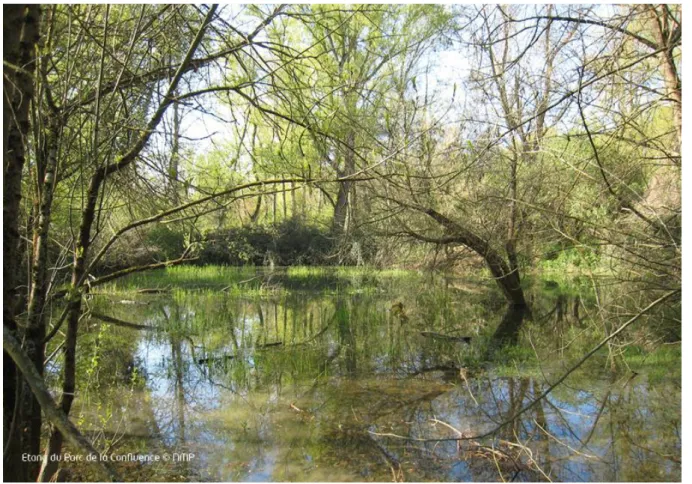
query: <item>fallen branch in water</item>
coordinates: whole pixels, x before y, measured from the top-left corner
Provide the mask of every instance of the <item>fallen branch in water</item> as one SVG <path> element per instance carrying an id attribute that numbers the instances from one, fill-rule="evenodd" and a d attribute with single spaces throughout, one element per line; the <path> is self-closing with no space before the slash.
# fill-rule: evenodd
<path id="1" fill-rule="evenodd" d="M 204 364 L 210 362 L 225 360 L 232 359 L 239 355 L 230 355 L 226 354 L 224 355 L 207 357 L 205 358 L 201 358 L 197 360 L 199 364 Z M 256 345 L 254 349 L 263 349 L 280 346 L 283 346 L 283 342 L 271 342 L 273 343 L 268 343 L 261 345 Z"/>
<path id="2" fill-rule="evenodd" d="M 420 368 L 416 370 L 405 375 L 408 379 L 409 378 L 415 377 L 424 373 L 428 373 L 438 371 L 446 372 L 455 371 L 460 371 L 464 369 L 460 366 L 454 365 L 446 365 L 442 364 L 440 365 L 435 365 L 433 366 Z"/>
<path id="3" fill-rule="evenodd" d="M 171 291 L 171 286 L 169 285 L 163 288 L 144 288 L 137 290 L 137 293 L 142 294 L 156 294 L 167 293 Z"/>
<path id="4" fill-rule="evenodd" d="M 550 478 L 542 469 L 536 461 L 530 448 L 517 442 L 513 442 L 503 439 L 499 439 L 497 443 L 505 447 L 505 449 L 495 447 L 495 442 L 490 446 L 484 445 L 477 441 L 471 440 L 466 441 L 467 448 L 466 451 L 471 453 L 471 449 L 474 449 L 473 454 L 487 458 L 491 456 L 501 477 L 502 473 L 498 459 L 505 461 L 510 461 L 514 467 L 515 476 L 522 471 L 530 471 L 534 470 L 540 473 L 550 482 L 553 482 Z M 441 424 L 456 433 L 460 438 L 465 434 L 448 423 L 436 418 L 430 420 L 435 424 Z M 529 463 L 527 464 L 523 463 L 520 458 L 522 452 L 526 453 Z M 464 451 L 461 440 L 457 441 L 457 451 L 460 452 Z M 514 455 L 510 452 L 510 448 L 517 448 L 520 450 L 518 454 Z"/>
<path id="5" fill-rule="evenodd" d="M 408 437 L 392 433 L 382 433 L 367 431 L 373 435 L 384 437 L 394 438 L 402 440 L 420 442 L 443 442 L 486 438 L 493 435 L 501 429 L 514 421 L 520 416 L 532 408 L 549 394 L 567 378 L 572 373 L 587 361 L 592 356 L 612 339 L 621 333 L 632 324 L 649 311 L 674 295 L 680 293 L 680 288 L 667 293 L 656 300 L 620 326 L 618 329 L 606 337 L 560 377 L 535 399 L 515 413 L 512 417 L 499 424 L 493 429 L 483 434 L 472 436 L 462 436 L 454 438 L 442 438 L 432 439 Z"/>
<path id="6" fill-rule="evenodd" d="M 471 337 L 467 336 L 454 336 L 438 333 L 427 331 L 421 331 L 420 334 L 425 337 L 429 337 L 435 339 L 448 341 L 455 342 L 461 342 L 469 344 L 471 341 Z"/>
<path id="7" fill-rule="evenodd" d="M 261 278 L 261 276 L 256 276 L 251 278 L 234 283 L 225 287 L 221 289 L 221 292 L 225 292 L 229 290 L 230 288 L 239 286 L 239 285 L 253 281 Z"/>
<path id="8" fill-rule="evenodd" d="M 290 404 L 290 408 L 297 412 L 301 413 L 304 412 L 304 411 L 296 406 L 294 405 L 296 404 L 292 403 Z"/>
<path id="9" fill-rule="evenodd" d="M 161 329 L 154 327 L 143 325 L 138 324 L 125 321 L 109 316 L 98 313 L 92 312 L 90 314 L 91 318 L 97 319 L 103 322 L 120 326 L 139 330 L 156 331 L 161 331 Z"/>
<path id="10" fill-rule="evenodd" d="M 381 444 L 371 437 L 367 440 L 382 454 L 382 458 L 386 465 L 390 468 L 392 475 L 392 482 L 404 482 L 404 475 L 402 466 L 400 460 Z"/>

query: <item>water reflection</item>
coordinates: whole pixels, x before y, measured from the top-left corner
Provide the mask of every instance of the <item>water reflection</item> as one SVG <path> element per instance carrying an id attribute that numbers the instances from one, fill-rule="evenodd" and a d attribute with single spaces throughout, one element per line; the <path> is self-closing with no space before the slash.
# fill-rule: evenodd
<path id="1" fill-rule="evenodd" d="M 508 307 L 504 315 L 493 336 L 493 339 L 496 344 L 517 344 L 518 340 L 519 331 L 521 328 L 527 309 L 523 307 L 508 306 Z"/>
<path id="2" fill-rule="evenodd" d="M 486 359 L 498 345 L 522 345 L 521 332 L 528 319 L 522 311 L 499 308 L 491 292 L 447 289 L 439 293 L 405 288 L 401 291 L 353 292 L 300 290 L 259 298 L 209 292 L 140 298 L 142 304 L 125 307 L 103 300 L 115 317 L 169 330 L 156 332 L 114 327 L 109 336 L 126 342 L 142 382 L 122 409 L 137 417 L 117 420 L 110 430 L 122 449 L 140 448 L 195 453 L 195 460 L 156 468 L 144 466 L 132 470 L 131 479 L 195 479 L 219 481 L 479 480 L 483 481 L 590 480 L 678 480 L 680 476 L 680 437 L 679 384 L 651 380 L 644 374 L 619 378 L 593 371 L 579 372 L 545 399 L 489 437 L 475 439 L 505 422 L 548 387 L 542 372 L 508 376 L 489 367 L 482 371 L 465 363 Z M 555 331 L 579 318 L 580 298 L 559 295 L 544 303 L 545 311 L 531 315 L 534 322 Z M 391 308 L 400 301 L 407 318 L 398 317 Z M 428 338 L 422 332 L 440 334 L 451 338 Z M 112 389 L 123 391 L 123 384 L 114 379 Z M 458 437 L 474 437 L 463 441 L 443 440 Z M 460 342 L 459 337 L 471 337 L 471 344 Z M 548 334 L 545 344 L 556 338 Z"/>

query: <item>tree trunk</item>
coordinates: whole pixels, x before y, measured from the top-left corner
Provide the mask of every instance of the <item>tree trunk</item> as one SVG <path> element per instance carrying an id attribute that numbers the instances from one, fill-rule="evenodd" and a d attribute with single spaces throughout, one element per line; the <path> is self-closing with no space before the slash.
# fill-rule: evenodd
<path id="1" fill-rule="evenodd" d="M 86 260 L 90 244 L 91 229 L 95 219 L 96 209 L 99 197 L 100 188 L 105 176 L 105 170 L 99 170 L 92 176 L 85 207 L 82 214 L 78 245 L 75 251 L 71 285 L 71 294 L 67 309 L 67 329 L 64 350 L 64 358 L 62 396 L 60 405 L 65 415 L 69 415 L 75 394 L 76 386 L 76 349 L 79 317 L 81 313 L 82 296 L 80 291 L 86 268 Z M 46 482 L 57 472 L 59 462 L 49 457 L 60 454 L 63 442 L 63 436 L 58 428 L 53 428 L 51 432 L 49 442 L 45 452 L 39 477 L 39 481 Z"/>
<path id="2" fill-rule="evenodd" d="M 510 179 L 510 192 L 511 196 L 510 205 L 510 217 L 508 231 L 508 238 L 505 247 L 508 256 L 509 268 L 518 275 L 518 263 L 516 251 L 517 227 L 516 228 L 517 220 L 517 176 L 518 156 L 516 152 L 512 156 L 511 162 Z"/>
<path id="3" fill-rule="evenodd" d="M 498 285 L 502 290 L 507 300 L 515 307 L 526 307 L 527 305 L 520 283 L 519 271 L 511 268 L 497 250 L 490 246 L 488 242 L 464 227 L 432 209 L 419 207 L 412 207 L 425 213 L 436 221 L 446 229 L 450 236 L 448 241 L 461 243 L 483 257 Z"/>
<path id="4" fill-rule="evenodd" d="M 344 181 L 339 183 L 339 187 L 336 201 L 334 209 L 332 228 L 333 234 L 343 234 L 346 232 L 349 207 L 349 203 L 350 195 L 353 189 L 353 182 L 349 181 Z M 355 143 L 355 134 L 351 130 L 346 137 L 346 143 L 349 148 L 344 155 L 344 170 L 337 170 L 338 177 L 342 178 L 350 176 L 355 173 L 355 158 L 353 150 Z"/>
<path id="5" fill-rule="evenodd" d="M 258 195 L 254 211 L 251 215 L 250 220 L 252 224 L 256 224 L 259 218 L 261 207 L 262 199 L 262 195 Z"/>
<path id="6" fill-rule="evenodd" d="M 102 469 L 104 474 L 109 480 L 118 481 L 119 477 L 110 463 L 102 462 L 98 459 L 99 454 L 90 443 L 74 426 L 55 404 L 41 376 L 37 374 L 32 363 L 22 350 L 17 339 L 4 327 L 3 346 L 11 356 L 21 370 L 32 391 L 40 403 L 43 410 L 48 418 L 63 433 L 74 448 L 86 454 L 94 457 L 94 462 Z"/>
<path id="7" fill-rule="evenodd" d="M 14 318 L 15 314 L 17 277 L 20 268 L 19 241 L 19 209 L 21 198 L 21 181 L 25 158 L 25 143 L 29 128 L 29 107 L 34 94 L 34 81 L 32 73 L 35 68 L 35 47 L 39 38 L 39 26 L 40 10 L 39 5 L 4 5 L 4 45 L 3 60 L 5 64 L 3 83 L 4 90 L 3 103 L 4 178 L 3 183 L 3 323 L 12 336 L 16 337 L 17 326 Z M 4 410 L 3 437 L 7 446 L 4 450 L 4 481 L 30 480 L 26 466 L 22 465 L 20 441 L 22 422 L 15 421 L 18 417 L 15 411 L 19 387 L 18 374 L 15 364 L 8 354 L 3 350 L 3 406 Z"/>
<path id="8" fill-rule="evenodd" d="M 281 185 L 283 208 L 283 221 L 287 220 L 287 207 L 286 188 L 286 184 L 285 182 L 281 184 Z M 285 177 L 285 174 L 281 176 Z"/>
<path id="9" fill-rule="evenodd" d="M 169 166 L 168 180 L 169 194 L 172 204 L 173 205 L 179 205 L 180 201 L 178 183 L 179 175 L 180 143 L 180 121 L 179 106 L 178 102 L 173 102 L 173 136 L 171 150 L 171 154 Z M 178 95 L 177 90 L 174 95 Z"/>
<path id="10" fill-rule="evenodd" d="M 50 119 L 50 127 L 44 142 L 46 147 L 38 155 L 41 159 L 36 162 L 40 167 L 39 176 L 43 175 L 43 181 L 38 184 L 40 190 L 36 224 L 34 228 L 31 279 L 31 289 L 28 306 L 28 313 L 23 345 L 28 356 L 33 363 L 39 375 L 43 375 L 46 330 L 45 325 L 45 309 L 48 287 L 48 239 L 54 190 L 56 183 L 58 156 L 57 147 L 59 132 L 58 120 Z M 39 403 L 26 382 L 24 382 L 23 401 L 20 411 L 21 421 L 25 425 L 22 437 L 22 453 L 33 455 L 40 455 L 42 415 Z M 26 463 L 29 470 L 29 475 L 35 478 L 39 470 L 39 463 Z"/>
<path id="11" fill-rule="evenodd" d="M 523 323 L 524 318 L 526 315 L 526 308 L 522 307 L 510 306 L 507 310 L 501 322 L 496 329 L 495 333 L 493 334 L 492 341 L 494 347 L 506 344 L 516 344 L 517 342 L 519 331 Z"/>
<path id="12" fill-rule="evenodd" d="M 652 23 L 654 24 L 654 33 L 658 47 L 663 50 L 662 54 L 661 68 L 663 72 L 666 89 L 668 98 L 672 101 L 673 121 L 676 131 L 677 145 L 677 152 L 680 153 L 682 133 L 681 135 L 682 121 L 682 88 L 681 81 L 674 58 L 674 46 L 680 40 L 681 32 L 681 26 L 672 29 L 672 22 L 667 8 L 664 4 L 662 7 L 651 6 Z"/>
<path id="13" fill-rule="evenodd" d="M 349 193 L 346 186 L 349 182 L 339 183 L 339 189 L 334 210 L 332 226 L 332 230 L 334 234 L 342 234 L 345 232 L 346 226 L 348 207 L 348 201 Z"/>

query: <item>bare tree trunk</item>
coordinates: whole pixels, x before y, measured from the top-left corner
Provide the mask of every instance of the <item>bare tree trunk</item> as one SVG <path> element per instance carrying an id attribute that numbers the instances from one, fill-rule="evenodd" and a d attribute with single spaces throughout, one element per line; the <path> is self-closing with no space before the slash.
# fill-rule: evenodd
<path id="1" fill-rule="evenodd" d="M 256 160 L 254 154 L 255 154 L 257 137 L 257 125 L 253 125 L 252 139 L 251 148 L 252 146 L 251 158 L 253 162 L 253 173 L 255 173 L 255 179 L 259 180 L 258 176 L 256 172 Z M 261 212 L 262 198 L 262 194 L 258 195 L 254 211 L 251 216 L 250 220 L 252 224 L 257 224 Z M 265 217 L 266 215 L 266 209 L 265 211 Z"/>
<path id="2" fill-rule="evenodd" d="M 513 153 L 511 161 L 510 180 L 510 192 L 511 196 L 510 205 L 510 218 L 508 230 L 508 238 L 505 246 L 508 258 L 510 269 L 518 274 L 518 263 L 516 249 L 517 230 L 516 226 L 517 212 L 517 167 L 518 157 L 517 153 Z"/>
<path id="3" fill-rule="evenodd" d="M 668 98 L 672 101 L 673 121 L 676 130 L 676 134 L 678 145 L 678 154 L 680 151 L 682 135 L 681 133 L 682 123 L 682 89 L 681 80 L 675 63 L 673 50 L 677 42 L 679 42 L 681 37 L 681 26 L 673 27 L 673 20 L 670 15 L 666 4 L 659 7 L 655 6 L 650 6 L 652 19 L 654 26 L 654 35 L 659 48 L 663 49 L 661 66 L 663 73 Z"/>
<path id="4" fill-rule="evenodd" d="M 519 271 L 511 269 L 500 253 L 485 240 L 460 224 L 432 209 L 400 202 L 395 203 L 424 213 L 441 225 L 449 235 L 442 240 L 430 239 L 417 234 L 411 233 L 414 237 L 430 242 L 462 244 L 475 252 L 483 258 L 488 266 L 496 282 L 503 292 L 509 303 L 516 307 L 528 307 L 520 283 Z"/>
<path id="5" fill-rule="evenodd" d="M 349 200 L 352 189 L 353 182 L 349 181 L 344 181 L 339 183 L 339 187 L 334 212 L 332 226 L 332 230 L 334 234 L 344 234 L 346 230 L 349 207 Z M 353 150 L 355 143 L 355 133 L 351 131 L 347 134 L 345 142 L 348 148 L 344 156 L 344 170 L 337 170 L 337 174 L 339 178 L 350 176 L 355 173 L 355 158 Z"/>
<path id="6" fill-rule="evenodd" d="M 19 209 L 21 198 L 21 181 L 25 158 L 25 143 L 29 128 L 29 108 L 34 92 L 35 47 L 39 38 L 40 5 L 13 5 L 2 7 L 5 13 L 3 38 L 4 44 L 3 60 L 5 64 L 3 80 L 4 91 L 3 102 L 4 177 L 3 184 L 3 323 L 12 336 L 16 336 L 17 327 L 15 320 L 17 275 L 20 267 L 19 242 Z M 27 480 L 26 469 L 21 462 L 21 449 L 20 445 L 21 423 L 17 421 L 16 407 L 19 384 L 16 366 L 7 353 L 3 352 L 4 369 L 3 374 L 3 396 L 4 420 L 3 424 L 4 452 L 4 480 Z"/>
<path id="7" fill-rule="evenodd" d="M 297 193 L 295 189 L 295 183 L 291 181 L 290 185 L 291 189 L 291 216 L 292 218 L 296 218 L 297 214 L 297 202 L 296 197 Z"/>
<path id="8" fill-rule="evenodd" d="M 13 123 L 13 112 L 16 107 L 12 105 L 15 101 L 15 88 L 19 86 L 14 82 L 17 76 L 17 71 L 13 66 L 20 66 L 20 44 L 22 32 L 24 24 L 24 17 L 27 5 L 21 4 L 3 5 L 3 61 L 8 67 L 3 70 L 3 113 L 4 117 L 3 134 L 3 145 L 7 150 L 8 144 L 8 139 L 10 127 Z"/>
<path id="9" fill-rule="evenodd" d="M 283 220 L 284 222 L 287 218 L 287 208 L 286 187 L 286 183 L 282 183 L 282 192 L 283 212 Z M 285 179 L 285 175 L 281 175 L 284 177 Z"/>
<path id="10" fill-rule="evenodd" d="M 169 193 L 173 205 L 180 205 L 179 189 L 178 189 L 180 149 L 180 123 L 179 106 L 178 102 L 173 102 L 173 136 L 171 150 L 171 156 L 169 166 L 169 179 L 168 183 Z M 177 97 L 177 90 L 175 94 Z"/>
<path id="11" fill-rule="evenodd" d="M 334 209 L 332 228 L 333 234 L 342 234 L 345 232 L 348 208 L 348 199 L 349 193 L 345 186 L 350 183 L 346 182 L 340 184 Z"/>
<path id="12" fill-rule="evenodd" d="M 42 153 L 36 155 L 44 159 L 37 164 L 42 165 L 38 175 L 44 178 L 38 185 L 40 191 L 36 224 L 34 228 L 31 279 L 31 288 L 28 306 L 27 322 L 23 345 L 28 356 L 33 363 L 39 375 L 43 375 L 46 330 L 45 323 L 45 307 L 48 288 L 48 239 L 54 190 L 56 183 L 58 156 L 57 149 L 59 125 L 57 120 L 51 119 L 47 134 L 44 141 L 45 147 Z M 20 412 L 21 420 L 25 428 L 22 438 L 22 452 L 32 455 L 40 455 L 42 415 L 39 403 L 25 381 L 23 392 L 23 401 Z M 39 473 L 39 463 L 27 463 L 30 475 L 34 477 Z"/>
<path id="13" fill-rule="evenodd" d="M 256 224 L 258 220 L 260 214 L 262 199 L 262 195 L 258 195 L 254 211 L 251 215 L 250 220 L 252 224 Z"/>
<path id="14" fill-rule="evenodd" d="M 3 84 L 3 143 L 4 149 L 3 246 L 4 265 L 3 270 L 3 324 L 15 337 L 17 328 L 14 318 L 14 292 L 17 267 L 18 248 L 18 212 L 19 200 L 15 201 L 12 196 L 20 195 L 21 171 L 24 162 L 23 157 L 18 159 L 14 156 L 17 152 L 9 148 L 8 138 L 14 121 L 14 81 L 16 77 L 14 69 L 4 69 Z M 3 442 L 5 446 L 3 460 L 3 480 L 8 481 L 26 480 L 21 474 L 22 470 L 16 463 L 20 461 L 21 454 L 19 434 L 16 430 L 15 409 L 17 401 L 18 379 L 16 366 L 9 354 L 3 351 Z M 4 41 L 3 59 L 6 64 L 19 65 L 19 47 L 23 24 L 22 17 L 27 5 L 4 5 L 3 37 Z M 14 165 L 21 163 L 19 169 Z"/>
<path id="15" fill-rule="evenodd" d="M 67 308 L 67 327 L 64 351 L 64 359 L 62 393 L 60 405 L 65 415 L 69 415 L 75 394 L 76 386 L 76 348 L 79 318 L 81 313 L 82 296 L 80 290 L 86 266 L 86 258 L 91 242 L 90 238 L 92 225 L 95 218 L 96 208 L 99 197 L 100 188 L 104 178 L 104 170 L 99 170 L 92 178 L 88 193 L 85 207 L 82 213 L 82 221 L 79 234 L 79 241 L 74 256 L 74 261 L 71 284 L 72 293 Z M 53 455 L 57 455 L 61 452 L 63 441 L 63 436 L 59 429 L 54 428 L 51 433 L 42 464 L 39 480 L 45 483 L 54 475 L 58 468 L 58 461 L 49 458 Z"/>

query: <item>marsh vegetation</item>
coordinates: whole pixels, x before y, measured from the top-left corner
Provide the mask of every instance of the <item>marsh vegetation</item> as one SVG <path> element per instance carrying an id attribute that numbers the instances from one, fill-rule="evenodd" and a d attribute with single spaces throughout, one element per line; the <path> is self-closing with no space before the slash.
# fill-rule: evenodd
<path id="1" fill-rule="evenodd" d="M 4 5 L 3 349 L 4 479 L 9 481 L 100 480 L 673 480 L 680 479 L 681 232 L 682 24 L 680 5 L 45 5 Z M 110 455 L 156 454 L 196 455 L 168 463 L 103 459 Z M 68 452 L 91 460 L 60 460 Z"/>
<path id="2" fill-rule="evenodd" d="M 78 362 L 79 386 L 83 389 L 74 412 L 82 430 L 103 448 L 121 454 L 191 452 L 194 460 L 174 465 L 144 463 L 128 468 L 128 480 L 328 481 L 447 480 L 678 480 L 680 476 L 680 346 L 672 345 L 649 346 L 652 335 L 634 331 L 625 350 L 605 347 L 547 397 L 519 415 L 602 336 L 603 327 L 588 315 L 599 310 L 588 281 L 552 284 L 537 280 L 526 286 L 533 307 L 531 318 L 514 317 L 492 281 L 403 271 L 380 272 L 372 269 L 293 268 L 269 270 L 182 267 L 120 280 L 92 297 Z M 141 287 L 172 287 L 164 294 L 141 294 Z M 95 478 L 86 467 L 74 466 L 75 478 Z M 614 296 L 604 289 L 597 296 L 603 300 Z M 129 327 L 121 322 L 135 322 L 143 327 Z M 470 336 L 470 343 L 453 337 Z"/>

